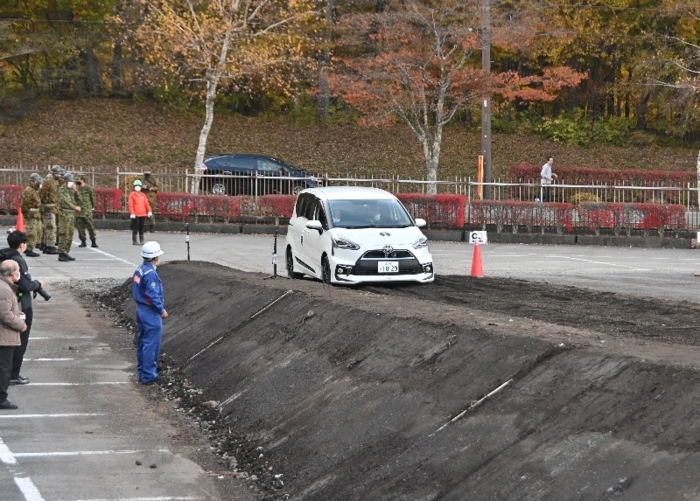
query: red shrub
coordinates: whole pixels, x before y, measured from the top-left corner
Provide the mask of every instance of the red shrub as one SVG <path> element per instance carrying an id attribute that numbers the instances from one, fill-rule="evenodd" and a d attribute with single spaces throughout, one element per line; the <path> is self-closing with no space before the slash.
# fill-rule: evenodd
<path id="1" fill-rule="evenodd" d="M 166 192 L 157 192 L 157 203 L 158 213 L 167 218 L 175 220 L 182 220 L 190 216 L 196 209 L 196 198 L 202 196 L 196 196 L 188 193 Z"/>
<path id="2" fill-rule="evenodd" d="M 105 215 L 107 213 L 112 213 L 121 211 L 123 207 L 122 199 L 123 195 L 122 190 L 114 188 L 96 188 L 94 189 L 96 196 L 96 201 L 95 214 Z"/>
<path id="3" fill-rule="evenodd" d="M 208 215 L 211 221 L 214 217 L 223 218 L 227 223 L 229 219 L 237 218 L 240 214 L 240 199 L 236 197 L 223 196 L 191 195 L 195 207 L 196 213 L 202 215 Z"/>
<path id="4" fill-rule="evenodd" d="M 282 218 L 289 218 L 292 216 L 296 199 L 296 195 L 267 195 L 258 197 L 258 205 L 265 215 L 269 215 Z"/>
<path id="5" fill-rule="evenodd" d="M 627 212 L 625 208 L 625 204 L 617 203 L 592 203 L 589 202 L 580 204 L 578 209 L 580 218 L 584 225 L 599 235 L 601 229 L 611 229 L 615 235 L 619 235 L 621 228 L 627 224 Z"/>
<path id="6" fill-rule="evenodd" d="M 494 224 L 499 234 L 505 225 L 510 224 L 514 233 L 517 233 L 519 226 L 524 225 L 531 232 L 535 226 L 542 227 L 554 227 L 560 235 L 566 231 L 571 231 L 573 227 L 573 205 L 566 203 L 551 203 L 483 200 L 471 202 L 471 221 L 485 229 L 487 224 Z"/>
<path id="7" fill-rule="evenodd" d="M 645 229 L 656 229 L 661 237 L 663 236 L 666 229 L 675 230 L 685 229 L 687 225 L 685 207 L 681 205 L 665 204 L 633 204 L 634 209 L 641 212 L 642 217 L 638 227 Z"/>
<path id="8" fill-rule="evenodd" d="M 463 228 L 465 221 L 466 198 L 464 195 L 448 194 L 431 195 L 398 193 L 394 195 L 399 199 L 414 218 L 423 218 L 432 226 L 451 228 Z"/>
<path id="9" fill-rule="evenodd" d="M 3 186 L 0 186 L 0 210 L 8 212 L 16 212 L 17 208 L 20 204 L 22 193 L 25 187 L 16 185 L 7 185 Z"/>

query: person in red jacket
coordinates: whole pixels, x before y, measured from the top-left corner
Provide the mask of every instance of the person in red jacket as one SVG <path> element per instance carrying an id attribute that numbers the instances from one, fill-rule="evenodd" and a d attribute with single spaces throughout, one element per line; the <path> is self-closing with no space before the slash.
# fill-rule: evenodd
<path id="1" fill-rule="evenodd" d="M 132 227 L 132 241 L 133 245 L 139 245 L 144 243 L 144 233 L 146 220 L 152 216 L 152 209 L 146 195 L 141 191 L 142 187 L 142 181 L 137 179 L 133 182 L 134 190 L 130 194 L 128 200 L 128 204 Z"/>

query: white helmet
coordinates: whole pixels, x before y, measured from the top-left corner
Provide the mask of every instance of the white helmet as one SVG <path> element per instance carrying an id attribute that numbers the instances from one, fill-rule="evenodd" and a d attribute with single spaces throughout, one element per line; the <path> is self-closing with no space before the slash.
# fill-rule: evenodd
<path id="1" fill-rule="evenodd" d="M 148 259 L 152 259 L 161 255 L 164 253 L 161 248 L 157 241 L 150 241 L 145 243 L 142 247 L 141 254 L 142 257 Z"/>

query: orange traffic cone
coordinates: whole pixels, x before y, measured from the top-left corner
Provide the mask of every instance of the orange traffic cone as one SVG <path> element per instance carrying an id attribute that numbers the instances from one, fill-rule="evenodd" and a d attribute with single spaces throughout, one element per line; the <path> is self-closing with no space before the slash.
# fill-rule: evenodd
<path id="1" fill-rule="evenodd" d="M 474 277 L 480 278 L 484 276 L 484 272 L 483 271 L 481 255 L 480 246 L 478 242 L 475 242 L 474 247 L 473 259 L 472 260 L 471 276 Z"/>
<path id="2" fill-rule="evenodd" d="M 18 213 L 15 228 L 18 231 L 26 232 L 25 225 L 24 218 L 20 207 L 18 205 L 17 211 Z"/>

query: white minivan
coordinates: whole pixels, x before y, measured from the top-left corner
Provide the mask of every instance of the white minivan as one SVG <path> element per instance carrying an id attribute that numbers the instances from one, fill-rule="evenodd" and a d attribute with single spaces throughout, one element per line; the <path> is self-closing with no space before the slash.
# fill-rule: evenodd
<path id="1" fill-rule="evenodd" d="M 392 194 L 376 188 L 350 187 L 319 187 L 304 190 L 299 194 L 289 224 L 286 238 L 285 255 L 287 272 L 291 278 L 299 278 L 305 274 L 329 284 L 349 284 L 388 282 L 412 282 L 425 283 L 434 281 L 433 261 L 428 246 L 428 240 L 419 228 L 427 223 L 421 219 L 413 220 L 401 202 Z"/>

